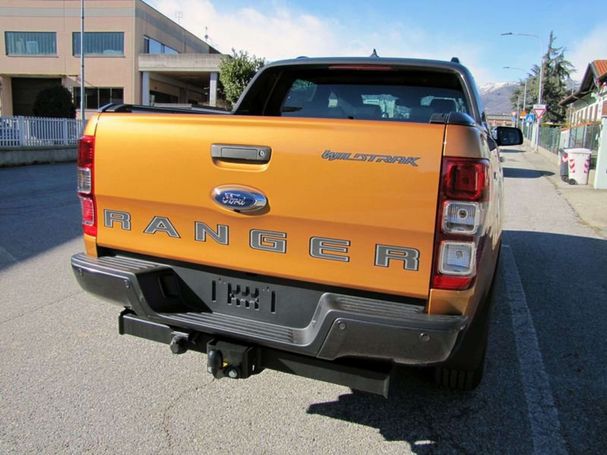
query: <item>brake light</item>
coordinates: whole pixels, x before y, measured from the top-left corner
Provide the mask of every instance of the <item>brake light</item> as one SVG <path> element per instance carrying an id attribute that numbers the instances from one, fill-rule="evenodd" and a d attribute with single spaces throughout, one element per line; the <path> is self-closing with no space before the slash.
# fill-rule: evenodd
<path id="1" fill-rule="evenodd" d="M 77 189 L 81 204 L 82 220 L 83 230 L 86 235 L 97 236 L 97 228 L 96 207 L 94 193 L 94 150 L 95 136 L 82 136 L 79 142 L 78 148 L 77 169 Z"/>
<path id="2" fill-rule="evenodd" d="M 488 165 L 486 160 L 479 160 L 446 158 L 443 171 L 443 190 L 447 199 L 470 201 L 478 201 L 483 199 L 486 190 L 487 174 Z"/>
<path id="3" fill-rule="evenodd" d="M 454 158 L 446 157 L 443 161 L 439 198 L 439 212 L 437 222 L 435 242 L 434 267 L 432 278 L 432 287 L 436 289 L 462 290 L 467 289 L 475 282 L 477 258 L 482 250 L 484 235 L 483 224 L 489 190 L 489 161 L 484 159 Z"/>
<path id="4" fill-rule="evenodd" d="M 367 71 L 392 71 L 395 69 L 391 66 L 381 65 L 363 65 L 365 64 L 359 65 L 355 65 L 340 64 L 336 65 L 331 65 L 327 68 L 330 70 L 344 70 Z"/>

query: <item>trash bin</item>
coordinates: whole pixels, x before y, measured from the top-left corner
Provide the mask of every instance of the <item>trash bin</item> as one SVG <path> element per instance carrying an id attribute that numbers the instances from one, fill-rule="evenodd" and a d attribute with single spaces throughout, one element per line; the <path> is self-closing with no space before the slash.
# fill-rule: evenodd
<path id="1" fill-rule="evenodd" d="M 583 148 L 571 148 L 565 150 L 568 156 L 569 173 L 568 174 L 570 184 L 577 184 L 584 185 L 588 184 L 589 171 L 590 169 L 591 150 Z"/>
<path id="2" fill-rule="evenodd" d="M 568 177 L 569 168 L 568 159 L 568 154 L 566 150 L 561 148 L 558 151 L 559 168 L 561 180 L 568 182 L 569 178 Z"/>

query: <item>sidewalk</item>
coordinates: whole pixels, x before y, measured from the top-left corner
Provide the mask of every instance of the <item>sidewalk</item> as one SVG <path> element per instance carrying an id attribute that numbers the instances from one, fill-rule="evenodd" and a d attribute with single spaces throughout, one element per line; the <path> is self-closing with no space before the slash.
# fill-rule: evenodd
<path id="1" fill-rule="evenodd" d="M 558 192 L 569 204 L 583 222 L 590 227 L 602 237 L 607 238 L 607 190 L 597 190 L 593 188 L 592 184 L 594 177 L 594 171 L 591 171 L 590 177 L 588 185 L 571 185 L 561 180 L 559 173 L 559 165 L 557 155 L 546 150 L 540 147 L 538 152 L 535 151 L 530 144 L 526 141 L 524 145 L 519 147 L 523 152 L 523 157 L 539 171 L 543 173 L 547 180 L 551 182 Z"/>

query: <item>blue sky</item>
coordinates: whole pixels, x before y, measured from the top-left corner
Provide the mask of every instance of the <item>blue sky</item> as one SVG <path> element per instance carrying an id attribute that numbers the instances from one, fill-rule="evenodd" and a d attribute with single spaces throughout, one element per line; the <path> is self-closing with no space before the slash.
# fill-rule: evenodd
<path id="1" fill-rule="evenodd" d="M 587 0 L 583 2 L 553 1 L 518 2 L 516 8 L 504 1 L 495 7 L 490 1 L 377 1 L 265 0 L 254 1 L 234 0 L 145 0 L 175 21 L 181 15 L 180 24 L 202 38 L 207 30 L 211 42 L 223 52 L 229 52 L 231 48 L 242 49 L 271 60 L 298 56 L 369 55 L 374 47 L 381 56 L 414 57 L 448 59 L 455 55 L 473 71 L 479 83 L 515 80 L 522 76 L 522 72 L 506 70 L 502 66 L 529 68 L 540 60 L 541 49 L 546 48 L 550 29 L 557 33 L 557 45 L 566 47 L 568 57 L 578 69 L 573 79 L 580 79 L 590 59 L 607 58 L 607 18 L 603 1 Z M 535 33 L 541 39 L 499 36 L 503 32 Z"/>

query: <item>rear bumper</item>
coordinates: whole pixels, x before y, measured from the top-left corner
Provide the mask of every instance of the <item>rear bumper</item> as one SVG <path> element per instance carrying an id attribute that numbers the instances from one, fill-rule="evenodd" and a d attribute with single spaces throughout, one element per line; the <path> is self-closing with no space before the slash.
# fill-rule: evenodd
<path id="1" fill-rule="evenodd" d="M 138 327 L 146 327 L 145 321 L 149 321 L 149 327 L 159 330 L 123 330 L 124 321 L 121 317 L 121 331 L 157 341 L 167 341 L 159 333 L 183 332 L 191 336 L 198 334 L 234 339 L 254 345 L 330 361 L 342 358 L 360 358 L 391 361 L 399 364 L 425 365 L 443 362 L 450 356 L 461 334 L 466 328 L 468 321 L 466 316 L 425 314 L 422 306 L 396 301 L 380 300 L 318 290 L 303 289 L 299 291 L 272 283 L 265 284 L 259 276 L 252 281 L 162 263 L 124 257 L 90 257 L 83 254 L 75 254 L 71 261 L 76 278 L 84 290 L 129 309 L 128 324 L 136 320 Z M 284 317 L 274 306 L 275 292 L 283 296 L 286 292 Z M 211 283 L 208 295 L 200 284 Z M 224 296 L 220 284 L 227 282 L 227 290 Z M 308 312 L 297 312 L 297 308 L 309 308 Z M 266 305 L 268 316 L 261 316 Z M 228 305 L 220 305 L 222 298 Z M 294 321 L 293 314 L 301 319 Z"/>

